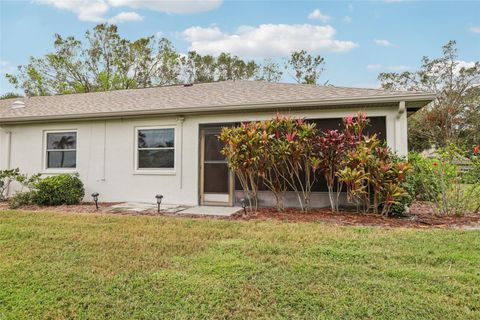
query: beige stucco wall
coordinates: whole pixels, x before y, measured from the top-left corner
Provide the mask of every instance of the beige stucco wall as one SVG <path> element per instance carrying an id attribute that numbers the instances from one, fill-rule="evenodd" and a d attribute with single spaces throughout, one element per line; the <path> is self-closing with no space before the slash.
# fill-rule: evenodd
<path id="1" fill-rule="evenodd" d="M 100 192 L 100 201 L 138 201 L 153 202 L 155 194 L 163 193 L 165 203 L 193 205 L 198 204 L 199 171 L 198 167 L 199 149 L 199 125 L 204 124 L 269 119 L 275 111 L 254 113 L 235 113 L 211 115 L 185 115 L 183 123 L 177 116 L 156 117 L 90 121 L 76 121 L 56 123 L 41 123 L 3 126 L 0 132 L 0 168 L 5 169 L 10 157 L 10 168 L 20 168 L 23 173 L 33 174 L 39 172 L 50 174 L 56 173 L 44 169 L 44 131 L 53 130 L 77 130 L 77 170 L 86 187 L 87 201 L 91 192 Z M 175 170 L 172 172 L 144 174 L 135 171 L 135 128 L 144 126 L 175 126 Z M 397 107 L 363 109 L 371 116 L 386 116 L 387 144 L 400 155 L 407 154 L 407 123 L 406 112 L 399 114 Z M 294 116 L 312 118 L 337 118 L 356 113 L 358 109 L 341 109 L 331 110 L 312 110 L 291 112 Z M 11 132 L 11 152 L 8 156 L 7 132 Z"/>

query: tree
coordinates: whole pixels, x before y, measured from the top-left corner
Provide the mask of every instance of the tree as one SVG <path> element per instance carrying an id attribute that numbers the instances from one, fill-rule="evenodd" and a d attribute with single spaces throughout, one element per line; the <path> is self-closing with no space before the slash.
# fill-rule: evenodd
<path id="1" fill-rule="evenodd" d="M 23 96 L 14 92 L 8 92 L 0 96 L 0 100 L 16 98 L 19 98 Z"/>
<path id="2" fill-rule="evenodd" d="M 16 74 L 7 74 L 8 80 L 18 89 L 23 89 L 26 95 L 31 96 L 90 92 L 138 88 L 176 84 L 184 82 L 208 82 L 222 80 L 234 80 L 253 79 L 259 70 L 259 65 L 252 60 L 247 61 L 228 53 L 222 53 L 216 57 L 209 55 L 201 55 L 193 50 L 185 56 L 178 53 L 170 41 L 165 38 L 159 39 L 153 36 L 141 38 L 131 41 L 120 36 L 117 26 L 109 24 L 100 24 L 85 33 L 84 39 L 80 40 L 73 37 L 62 37 L 59 33 L 55 35 L 53 52 L 41 57 L 31 57 L 28 64 L 19 66 Z"/>
<path id="3" fill-rule="evenodd" d="M 115 25 L 99 24 L 86 33 L 83 41 L 70 37 L 65 38 L 58 34 L 55 35 L 54 52 L 41 57 L 32 57 L 27 65 L 19 66 L 17 74 L 7 74 L 7 78 L 17 88 L 23 89 L 27 95 L 43 95 L 77 93 L 148 87 L 154 85 L 175 84 L 180 70 L 178 59 L 179 55 L 167 39 L 156 40 L 153 36 L 132 41 L 121 38 Z"/>
<path id="4" fill-rule="evenodd" d="M 182 69 L 184 73 L 184 80 L 189 83 L 197 83 L 230 80 L 244 80 L 251 79 L 256 75 L 259 68 L 258 64 L 254 60 L 247 61 L 243 60 L 237 56 L 234 56 L 228 53 L 222 53 L 218 56 L 206 55 L 203 56 L 194 51 L 190 51 L 187 55 L 181 58 Z"/>
<path id="5" fill-rule="evenodd" d="M 253 60 L 245 61 L 236 56 L 232 56 L 231 54 L 227 53 L 221 53 L 217 58 L 217 64 L 218 80 L 245 80 L 253 78 L 258 70 L 258 66 Z"/>
<path id="6" fill-rule="evenodd" d="M 203 56 L 194 51 L 190 51 L 187 56 L 181 58 L 182 63 L 185 74 L 185 78 L 186 82 L 190 83 L 199 82 L 210 82 L 215 81 L 216 77 L 216 59 L 211 55 L 205 55 Z"/>
<path id="7" fill-rule="evenodd" d="M 480 62 L 476 61 L 469 64 L 459 61 L 455 41 L 450 41 L 443 48 L 443 57 L 432 59 L 423 56 L 421 69 L 412 73 L 408 71 L 401 73 L 381 73 L 378 78 L 382 84 L 383 88 L 392 90 L 427 91 L 437 94 L 436 100 L 430 105 L 414 115 L 409 124 L 409 143 L 411 149 L 420 151 L 434 145 L 438 147 L 443 147 L 451 143 L 469 146 L 479 142 L 480 136 L 480 94 Z"/>
<path id="8" fill-rule="evenodd" d="M 171 41 L 165 38 L 161 38 L 158 43 L 158 50 L 156 51 L 156 55 L 149 64 L 149 71 L 146 75 L 146 84 L 141 86 L 142 87 L 177 84 L 180 82 L 181 66 L 180 54 L 176 50 Z"/>
<path id="9" fill-rule="evenodd" d="M 52 52 L 40 57 L 30 57 L 28 64 L 18 66 L 17 72 L 5 76 L 18 89 L 22 89 L 27 96 L 36 96 L 104 91 L 178 84 L 183 82 L 196 83 L 229 80 L 241 80 L 254 79 L 275 82 L 280 81 L 283 75 L 278 64 L 267 59 L 261 65 L 253 60 L 245 60 L 229 53 L 222 53 L 217 56 L 203 55 L 191 50 L 187 55 L 180 54 L 168 39 L 152 36 L 131 40 L 120 37 L 117 26 L 110 24 L 99 24 L 86 32 L 84 38 L 80 40 L 72 36 L 64 37 L 55 33 Z M 320 56 L 313 56 L 303 51 L 293 52 L 286 66 L 297 82 L 315 84 L 323 70 L 324 59 Z"/>
<path id="10" fill-rule="evenodd" d="M 294 79 L 297 83 L 312 84 L 316 84 L 321 74 L 324 70 L 323 66 L 325 62 L 324 58 L 319 55 L 315 56 L 310 55 L 304 50 L 292 52 L 290 57 L 285 65 L 285 68 L 287 71 Z"/>
<path id="11" fill-rule="evenodd" d="M 263 64 L 259 67 L 256 77 L 256 80 L 259 80 L 271 82 L 278 82 L 282 79 L 283 73 L 280 69 L 280 64 L 276 63 L 269 59 L 266 59 Z"/>

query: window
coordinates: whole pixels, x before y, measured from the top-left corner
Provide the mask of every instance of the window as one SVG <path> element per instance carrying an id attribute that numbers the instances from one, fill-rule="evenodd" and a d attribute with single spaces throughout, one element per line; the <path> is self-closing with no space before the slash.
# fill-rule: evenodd
<path id="1" fill-rule="evenodd" d="M 174 144 L 175 128 L 142 128 L 137 130 L 137 169 L 174 169 Z"/>
<path id="2" fill-rule="evenodd" d="M 46 132 L 46 161 L 45 161 L 47 169 L 71 169 L 76 168 L 76 160 L 77 138 L 77 133 L 73 131 L 67 132 L 57 132 Z"/>

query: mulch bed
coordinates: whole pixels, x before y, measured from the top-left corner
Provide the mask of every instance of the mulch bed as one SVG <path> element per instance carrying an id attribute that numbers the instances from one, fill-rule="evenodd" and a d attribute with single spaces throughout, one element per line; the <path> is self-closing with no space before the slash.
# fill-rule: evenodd
<path id="1" fill-rule="evenodd" d="M 237 220 L 279 220 L 285 222 L 320 222 L 344 225 L 358 225 L 392 227 L 427 228 L 453 228 L 480 229 L 480 214 L 469 214 L 459 217 L 446 217 L 435 214 L 435 209 L 431 203 L 417 201 L 412 204 L 408 215 L 400 217 L 383 217 L 378 215 L 357 213 L 354 211 L 345 210 L 338 213 L 332 213 L 328 208 L 318 209 L 313 209 L 306 213 L 301 212 L 297 209 L 287 209 L 283 212 L 279 212 L 273 208 L 260 208 L 256 213 L 244 215 L 242 212 L 235 215 L 230 219 Z M 96 210 L 94 203 L 89 202 L 85 202 L 78 205 L 44 206 L 31 205 L 21 207 L 20 210 L 78 213 L 105 213 L 104 209 L 120 202 L 107 202 L 99 203 L 100 211 Z M 175 214 L 163 213 L 158 214 L 155 209 L 144 212 L 138 213 L 116 211 L 114 214 L 176 216 Z M 8 202 L 0 202 L 0 211 L 4 210 L 8 210 Z"/>
<path id="2" fill-rule="evenodd" d="M 423 202 L 416 202 L 411 205 L 409 215 L 398 217 L 387 217 L 371 214 L 364 214 L 358 213 L 352 210 L 345 210 L 338 213 L 332 213 L 329 208 L 318 209 L 314 209 L 304 213 L 296 209 L 290 209 L 280 212 L 273 208 L 261 208 L 255 213 L 246 215 L 242 213 L 237 214 L 234 218 L 241 220 L 280 220 L 286 222 L 322 222 L 346 225 L 362 225 L 373 226 L 396 227 L 425 228 L 467 228 L 480 229 L 480 214 L 469 214 L 459 217 L 450 217 L 440 216 L 435 213 L 435 208 L 431 203 Z"/>
<path id="3" fill-rule="evenodd" d="M 98 212 L 93 202 L 83 202 L 77 205 L 71 205 L 49 206 L 27 205 L 20 207 L 19 210 L 34 211 L 62 212 L 77 213 L 94 213 Z M 122 202 L 98 202 L 100 209 L 112 206 Z M 5 210 L 9 210 L 8 202 L 0 202 L 0 211 Z"/>

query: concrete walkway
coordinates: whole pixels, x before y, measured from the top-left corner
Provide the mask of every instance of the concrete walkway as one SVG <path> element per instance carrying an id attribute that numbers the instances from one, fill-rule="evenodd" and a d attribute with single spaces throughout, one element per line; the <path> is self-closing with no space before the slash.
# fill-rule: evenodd
<path id="1" fill-rule="evenodd" d="M 157 211 L 157 204 L 150 203 L 136 202 L 126 202 L 122 203 L 108 207 L 106 210 L 108 212 L 125 212 L 140 213 L 150 211 Z M 186 206 L 175 205 L 167 204 L 162 204 L 160 208 L 161 212 L 168 213 L 176 213 L 187 208 Z"/>
<path id="2" fill-rule="evenodd" d="M 190 207 L 181 205 L 169 204 L 162 204 L 160 208 L 162 213 L 195 216 L 205 216 L 228 217 L 244 209 L 238 207 L 212 206 L 200 206 Z M 146 213 L 158 210 L 157 209 L 157 205 L 152 203 L 134 202 L 125 202 L 105 208 L 101 211 L 112 213 L 128 212 L 135 213 Z"/>
<path id="3" fill-rule="evenodd" d="M 225 217 L 229 217 L 243 209 L 239 207 L 212 206 L 195 206 L 197 207 L 192 207 L 178 212 L 179 215 L 187 215 L 208 216 Z"/>

